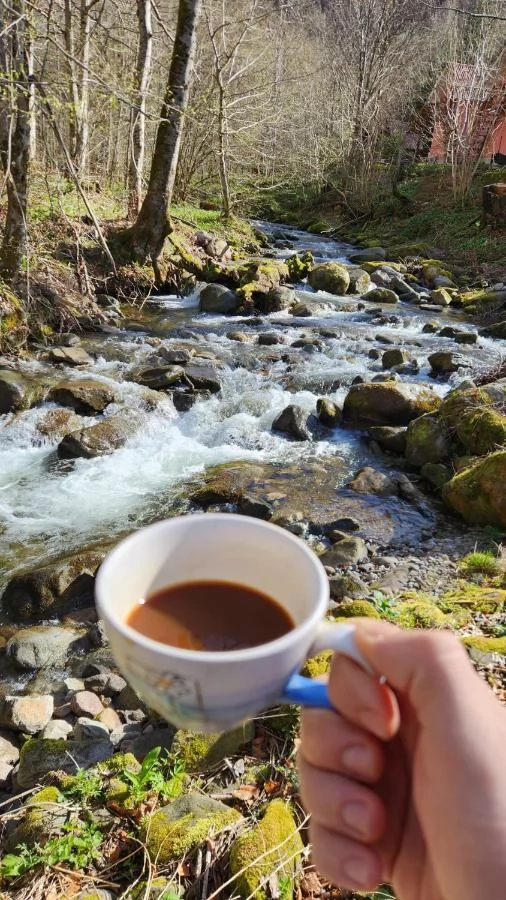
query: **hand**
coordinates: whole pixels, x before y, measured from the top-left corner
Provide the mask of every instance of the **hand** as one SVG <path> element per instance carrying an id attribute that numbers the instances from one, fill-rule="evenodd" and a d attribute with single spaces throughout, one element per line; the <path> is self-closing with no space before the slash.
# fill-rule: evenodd
<path id="1" fill-rule="evenodd" d="M 299 762 L 302 800 L 312 817 L 311 828 L 314 864 L 323 876 L 342 887 L 358 890 L 373 889 L 383 882 L 392 884 L 399 900 L 482 900 L 506 895 L 506 712 L 472 667 L 459 641 L 447 633 L 400 630 L 385 623 L 360 620 L 357 624 L 356 642 L 376 672 L 386 676 L 388 687 L 343 656 L 334 656 L 329 679 L 329 693 L 336 712 L 310 709 L 303 711 Z"/>

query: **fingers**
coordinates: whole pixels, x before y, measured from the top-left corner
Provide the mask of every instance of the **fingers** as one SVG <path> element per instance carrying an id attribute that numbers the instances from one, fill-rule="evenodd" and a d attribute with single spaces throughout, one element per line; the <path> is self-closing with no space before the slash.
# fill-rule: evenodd
<path id="1" fill-rule="evenodd" d="M 382 740 L 388 740 L 396 734 L 400 721 L 398 703 L 391 689 L 386 685 L 381 683 L 377 677 L 372 676 L 350 659 L 340 654 L 335 654 L 332 661 L 328 688 L 331 701 L 336 710 L 350 722 L 371 733 Z"/>
<path id="2" fill-rule="evenodd" d="M 310 835 L 313 846 L 313 861 L 320 874 L 330 881 L 342 887 L 357 890 L 373 890 L 381 882 L 381 865 L 379 857 L 372 849 L 338 834 L 317 822 L 313 822 L 310 827 Z"/>
<path id="3" fill-rule="evenodd" d="M 385 829 L 386 819 L 384 806 L 379 797 L 366 787 L 341 775 L 321 770 L 309 764 L 301 757 L 299 765 L 301 796 L 306 809 L 310 812 L 313 820 L 320 825 L 343 836 L 347 836 L 369 844 L 373 843 L 381 837 Z"/>
<path id="4" fill-rule="evenodd" d="M 384 759 L 383 749 L 374 737 L 340 716 L 327 710 L 307 709 L 303 711 L 301 722 L 301 754 L 306 762 L 321 769 L 350 776 L 367 783 L 374 783 L 379 779 L 383 771 Z"/>

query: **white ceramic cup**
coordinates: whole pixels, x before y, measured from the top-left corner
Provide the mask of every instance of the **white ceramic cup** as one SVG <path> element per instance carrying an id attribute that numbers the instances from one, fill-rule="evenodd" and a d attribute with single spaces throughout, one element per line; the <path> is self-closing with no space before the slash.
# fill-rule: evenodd
<path id="1" fill-rule="evenodd" d="M 329 648 L 348 655 L 367 668 L 353 640 L 353 624 L 332 624 L 322 621 L 327 612 L 329 597 L 328 578 L 319 560 L 303 541 L 277 526 L 246 516 L 226 514 L 199 514 L 162 521 L 137 531 L 117 545 L 101 566 L 96 579 L 96 600 L 99 614 L 104 621 L 113 654 L 121 671 L 148 706 L 179 728 L 218 731 L 232 727 L 282 699 L 312 706 L 330 706 L 325 685 L 296 675 L 306 658 Z M 252 648 L 221 652 L 192 651 L 164 644 L 140 634 L 127 624 L 128 617 L 141 599 L 166 586 L 200 580 L 217 580 L 247 585 L 272 597 L 288 611 L 296 626 L 280 638 Z"/>

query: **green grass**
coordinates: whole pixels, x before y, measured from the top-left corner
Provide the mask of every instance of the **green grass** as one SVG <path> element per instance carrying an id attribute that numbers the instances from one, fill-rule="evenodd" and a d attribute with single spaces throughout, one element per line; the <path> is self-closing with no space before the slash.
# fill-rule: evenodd
<path id="1" fill-rule="evenodd" d="M 461 562 L 460 567 L 466 574 L 471 574 L 478 573 L 492 577 L 499 575 L 501 571 L 501 565 L 492 551 L 475 551 L 464 557 Z"/>

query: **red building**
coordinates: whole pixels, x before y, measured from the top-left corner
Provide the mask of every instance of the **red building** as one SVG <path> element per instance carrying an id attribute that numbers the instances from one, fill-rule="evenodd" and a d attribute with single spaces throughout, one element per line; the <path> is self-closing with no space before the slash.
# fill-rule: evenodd
<path id="1" fill-rule="evenodd" d="M 480 62 L 473 64 L 454 63 L 449 67 L 432 93 L 433 123 L 432 138 L 428 158 L 442 162 L 450 162 L 458 158 L 494 160 L 506 165 L 506 60 L 504 59 L 494 74 Z"/>

